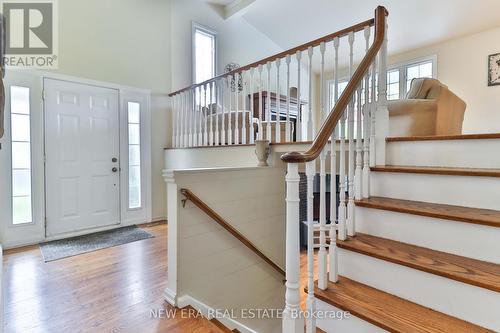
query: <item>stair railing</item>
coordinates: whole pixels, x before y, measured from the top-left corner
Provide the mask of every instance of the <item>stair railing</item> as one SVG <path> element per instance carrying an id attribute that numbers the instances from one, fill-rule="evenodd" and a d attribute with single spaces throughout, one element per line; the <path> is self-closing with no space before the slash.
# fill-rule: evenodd
<path id="1" fill-rule="evenodd" d="M 314 295 L 314 234 L 315 224 L 313 220 L 313 183 L 316 172 L 316 166 L 319 159 L 320 200 L 319 205 L 319 248 L 317 256 L 318 274 L 317 288 L 325 290 L 329 284 L 338 282 L 337 239 L 344 240 L 349 236 L 355 236 L 355 201 L 369 196 L 369 176 L 370 167 L 376 164 L 385 164 L 385 139 L 388 127 L 387 92 L 387 27 L 386 18 L 388 14 L 387 10 L 380 6 L 375 11 L 375 18 L 334 34 L 334 38 L 320 41 L 321 62 L 320 77 L 320 118 L 323 123 L 310 148 L 305 152 L 288 152 L 280 158 L 287 163 L 286 188 L 286 281 L 285 309 L 283 315 L 283 332 L 290 333 L 304 332 L 304 316 L 306 319 L 306 332 L 316 332 L 315 314 L 316 302 Z M 307 185 L 307 224 L 308 228 L 307 273 L 307 289 L 306 314 L 302 313 L 300 307 L 300 291 L 299 192 L 299 166 L 305 162 Z M 324 80 L 324 50 L 330 41 L 334 47 L 334 96 L 333 107 L 328 114 L 325 105 L 326 90 Z M 343 92 L 339 93 L 339 39 L 346 36 L 349 47 L 349 81 Z M 354 48 L 355 36 L 358 31 L 363 31 L 366 53 L 356 69 L 354 65 Z M 326 194 L 326 161 L 329 151 L 331 167 L 330 200 L 330 225 L 327 227 Z M 340 204 L 336 208 L 336 191 L 338 185 L 339 190 Z M 374 26 L 374 37 L 370 47 L 371 26 Z M 337 155 L 339 164 L 339 182 L 337 182 Z M 326 241 L 327 232 L 329 232 L 330 242 L 329 247 Z M 346 140 L 348 157 L 346 162 Z M 340 146 L 337 154 L 337 142 Z M 326 147 L 330 139 L 330 147 Z"/>
<path id="2" fill-rule="evenodd" d="M 257 140 L 268 140 L 272 142 L 303 142 L 312 140 L 318 128 L 313 108 L 313 85 L 316 68 L 313 68 L 313 57 L 318 56 L 322 59 L 321 72 L 324 73 L 326 45 L 331 42 L 335 43 L 341 38 L 363 30 L 374 25 L 374 18 L 350 27 L 242 67 L 200 83 L 197 83 L 169 94 L 171 98 L 172 122 L 172 148 L 230 145 L 252 144 Z M 326 95 L 322 95 L 321 102 L 322 113 L 326 103 Z M 321 91 L 326 91 L 324 84 Z"/>

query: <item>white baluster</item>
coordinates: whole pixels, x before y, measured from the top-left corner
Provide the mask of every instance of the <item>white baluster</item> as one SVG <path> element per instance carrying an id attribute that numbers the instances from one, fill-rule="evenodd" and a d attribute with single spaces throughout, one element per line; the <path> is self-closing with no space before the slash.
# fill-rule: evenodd
<path id="1" fill-rule="evenodd" d="M 346 213 L 346 181 L 345 164 L 346 166 L 345 157 L 345 135 L 346 115 L 344 110 L 344 114 L 341 119 L 338 125 L 339 130 L 340 134 L 340 148 L 339 155 L 340 153 L 339 164 L 339 209 L 338 216 L 339 220 L 338 225 L 338 236 L 341 241 L 346 239 L 347 220 Z"/>
<path id="2" fill-rule="evenodd" d="M 281 60 L 277 59 L 275 63 L 276 63 L 277 80 L 276 83 L 276 124 L 275 139 L 277 143 L 281 142 L 281 133 L 280 120 L 281 102 L 280 81 L 280 68 Z"/>
<path id="3" fill-rule="evenodd" d="M 370 93 L 369 89 L 370 71 L 369 69 L 366 74 L 364 82 L 365 84 L 365 103 L 363 106 L 364 121 L 363 128 L 364 137 L 363 135 L 363 157 L 362 184 L 362 198 L 368 198 L 370 193 L 369 186 L 370 169 L 369 166 L 370 157 L 369 144 L 370 132 L 369 134 L 370 120 L 370 106 L 369 101 Z M 366 52 L 367 54 L 369 49 L 370 31 L 371 33 L 370 26 L 366 26 L 364 31 L 366 48 Z"/>
<path id="4" fill-rule="evenodd" d="M 326 233 L 327 229 L 326 222 L 326 166 L 325 168 L 326 160 L 326 149 L 323 149 L 320 155 L 320 203 L 319 214 L 320 224 L 320 247 L 318 253 L 318 287 L 323 290 L 327 289 L 328 280 L 327 263 L 326 238 Z"/>
<path id="5" fill-rule="evenodd" d="M 193 124 L 194 122 L 194 101 L 195 97 L 193 88 L 192 90 L 191 88 L 189 91 L 189 117 L 188 121 L 189 121 L 188 125 L 189 129 L 189 147 L 193 147 L 194 143 L 194 138 L 193 140 L 194 134 Z"/>
<path id="6" fill-rule="evenodd" d="M 199 109 L 198 113 L 199 125 L 198 142 L 198 146 L 203 146 L 203 123 L 204 119 L 203 114 L 203 101 L 202 86 L 199 86 Z"/>
<path id="7" fill-rule="evenodd" d="M 223 78 L 220 81 L 220 98 L 222 111 L 221 128 L 221 137 L 220 142 L 221 140 L 221 145 L 226 145 L 226 119 L 225 96 L 225 92 L 226 80 L 227 79 Z"/>
<path id="8" fill-rule="evenodd" d="M 254 126 L 253 122 L 254 108 L 254 85 L 253 87 L 254 81 L 254 69 L 253 67 L 250 71 L 250 102 L 249 123 L 249 128 L 250 144 L 254 144 L 255 140 Z"/>
<path id="9" fill-rule="evenodd" d="M 220 80 L 214 81 L 215 104 L 215 113 L 216 116 L 215 121 L 215 144 L 217 147 L 220 143 L 219 123 L 219 84 Z"/>
<path id="10" fill-rule="evenodd" d="M 259 110 L 258 131 L 258 138 L 259 140 L 263 140 L 263 99 L 262 90 L 263 92 L 262 76 L 263 66 L 259 65 L 258 69 L 259 73 Z"/>
<path id="11" fill-rule="evenodd" d="M 288 333 L 298 333 L 304 331 L 304 320 L 301 314 L 300 303 L 300 257 L 299 224 L 299 183 L 300 179 L 298 171 L 298 164 L 290 163 L 287 166 L 286 185 L 287 183 L 286 196 L 286 278 L 285 308 L 283 312 L 282 327 L 282 331 Z"/>
<path id="12" fill-rule="evenodd" d="M 271 62 L 267 62 L 267 87 L 266 118 L 266 138 L 270 143 L 272 138 L 271 131 L 271 123 L 272 125 L 271 118 Z"/>
<path id="13" fill-rule="evenodd" d="M 188 147 L 188 138 L 189 140 L 188 131 L 188 91 L 185 91 L 183 94 L 183 143 L 183 147 Z"/>
<path id="14" fill-rule="evenodd" d="M 203 112 L 204 120 L 204 134 L 203 145 L 206 146 L 207 146 L 209 142 L 208 141 L 208 118 L 209 114 L 207 108 L 208 110 L 207 95 L 207 84 L 203 85 L 204 91 L 204 108 Z"/>
<path id="15" fill-rule="evenodd" d="M 172 146 L 173 148 L 177 148 L 177 123 L 178 119 L 176 105 L 176 95 L 173 95 L 171 98 L 172 121 Z"/>
<path id="16" fill-rule="evenodd" d="M 355 199 L 359 201 L 362 197 L 362 168 L 363 164 L 362 155 L 363 150 L 362 135 L 362 126 L 363 122 L 362 117 L 362 85 L 361 83 L 357 91 L 357 102 L 356 113 L 357 111 L 356 120 L 356 158 L 355 181 Z"/>
<path id="17" fill-rule="evenodd" d="M 302 117 L 301 102 L 300 104 L 301 98 L 301 60 L 302 52 L 298 50 L 296 54 L 297 64 L 297 102 L 296 100 L 297 106 L 297 119 L 295 128 L 296 134 L 296 141 L 301 142 L 302 140 Z"/>
<path id="18" fill-rule="evenodd" d="M 210 116 L 209 138 L 209 143 L 207 143 L 211 146 L 214 145 L 214 132 L 213 115 L 212 111 L 213 105 L 213 95 L 214 91 L 213 88 L 213 84 L 211 81 L 209 84 L 209 105 L 207 109 L 207 114 L 209 118 Z"/>
<path id="19" fill-rule="evenodd" d="M 376 166 L 376 136 L 375 138 L 376 130 L 376 121 L 377 101 L 377 97 L 376 99 L 377 93 L 376 81 L 377 73 L 377 57 L 375 57 L 374 62 L 372 68 L 372 73 L 371 80 L 372 84 L 371 97 L 370 111 L 371 115 L 370 134 L 370 167 Z"/>
<path id="20" fill-rule="evenodd" d="M 226 78 L 228 86 L 228 114 L 228 126 L 227 139 L 228 145 L 232 145 L 233 143 L 233 134 L 232 113 L 232 93 L 231 88 L 232 90 L 231 81 L 231 76 L 227 76 Z"/>
<path id="21" fill-rule="evenodd" d="M 307 268 L 308 293 L 306 303 L 306 308 L 309 313 L 309 318 L 306 322 L 306 332 L 310 333 L 312 332 L 316 332 L 316 320 L 312 315 L 316 310 L 316 302 L 314 294 L 314 219 L 314 188 L 313 190 L 314 177 L 316 173 L 316 162 L 314 161 L 306 163 L 307 191 Z"/>
<path id="22" fill-rule="evenodd" d="M 336 200 L 337 190 L 337 181 L 336 177 L 337 173 L 337 150 L 336 143 L 338 136 L 338 128 L 342 129 L 341 125 L 338 125 L 334 130 L 331 141 L 331 150 L 330 154 L 331 158 L 331 171 L 330 196 L 331 194 L 330 203 L 330 235 L 329 258 L 329 266 L 330 270 L 329 275 L 329 280 L 332 282 L 338 282 L 338 250 L 336 244 L 337 232 L 336 234 L 337 206 Z M 339 38 L 337 37 L 333 40 L 334 50 L 334 104 L 336 104 L 338 100 L 338 58 Z M 345 206 L 344 209 L 344 221 L 343 223 L 345 232 Z M 339 218 L 339 228 L 341 223 Z M 344 153 L 341 149 L 341 153 L 344 154 Z"/>
<path id="23" fill-rule="evenodd" d="M 354 109 L 354 103 L 355 97 L 354 95 L 349 104 L 348 111 L 348 139 L 349 143 L 348 164 L 348 192 L 349 198 L 347 208 L 347 232 L 349 236 L 354 236 L 354 170 Z M 350 53 L 349 77 L 352 78 L 353 73 L 354 69 L 353 59 L 353 55 L 354 33 L 350 32 L 348 37 L 349 41 Z"/>
<path id="24" fill-rule="evenodd" d="M 314 118 L 312 108 L 312 104 L 310 101 L 308 104 L 308 112 L 307 133 L 307 140 L 313 140 L 314 136 Z M 314 52 L 312 47 L 308 47 L 309 67 L 309 100 L 313 99 L 311 98 L 313 93 L 312 89 L 313 73 L 312 62 L 313 52 Z"/>
<path id="25" fill-rule="evenodd" d="M 325 106 L 325 85 L 324 74 L 325 60 L 324 62 L 325 54 L 325 43 L 323 42 L 321 43 L 320 44 L 321 64 L 320 75 L 320 124 L 319 123 L 318 130 L 321 125 L 326 117 L 327 116 Z M 315 128 L 314 133 L 317 132 Z"/>
<path id="26" fill-rule="evenodd" d="M 245 72 L 241 72 L 242 82 L 242 91 L 241 95 L 242 111 L 242 140 L 242 144 L 247 144 L 247 119 L 248 121 L 247 112 L 247 100 L 246 96 L 247 94 L 246 89 L 247 91 L 247 86 L 245 82 Z"/>
<path id="27" fill-rule="evenodd" d="M 291 138 L 290 117 L 290 70 L 291 56 L 287 54 L 286 59 L 286 94 L 287 98 L 286 103 L 287 103 L 286 108 L 286 116 L 285 135 L 285 141 L 288 142 L 292 142 Z"/>
<path id="28" fill-rule="evenodd" d="M 376 163 L 379 165 L 386 165 L 386 139 L 389 129 L 389 116 L 387 104 L 387 33 L 385 33 L 384 41 L 379 54 L 379 70 L 378 101 L 378 105 L 376 115 L 377 118 L 376 123 Z M 385 30 L 387 32 L 387 25 Z"/>
<path id="29" fill-rule="evenodd" d="M 239 126 L 239 74 L 233 74 L 233 79 L 235 83 L 235 89 L 234 93 L 235 103 L 235 124 L 234 139 L 234 143 L 237 145 L 241 143 L 240 139 Z"/>

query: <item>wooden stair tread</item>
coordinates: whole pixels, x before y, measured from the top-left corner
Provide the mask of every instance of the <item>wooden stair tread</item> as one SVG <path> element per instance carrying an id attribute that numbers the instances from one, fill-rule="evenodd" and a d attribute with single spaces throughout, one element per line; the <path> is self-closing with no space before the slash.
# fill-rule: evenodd
<path id="1" fill-rule="evenodd" d="M 349 238 L 344 241 L 337 241 L 338 247 L 408 267 L 487 289 L 498 292 L 500 292 L 500 265 L 474 259 L 459 256 L 382 238 L 364 234 L 358 234 L 353 238 Z"/>
<path id="2" fill-rule="evenodd" d="M 340 276 L 337 283 L 329 282 L 327 290 L 321 290 L 315 286 L 315 296 L 319 299 L 345 311 L 349 311 L 353 315 L 391 332 L 404 333 L 433 333 L 488 332 L 494 332 L 489 330 L 439 312 L 430 309 L 349 279 Z"/>
<path id="3" fill-rule="evenodd" d="M 500 169 L 474 168 L 466 168 L 444 167 L 413 166 L 407 166 L 387 165 L 385 166 L 378 166 L 370 167 L 371 171 L 380 172 L 405 173 L 430 174 L 446 175 L 469 176 L 494 177 L 500 177 Z"/>
<path id="4" fill-rule="evenodd" d="M 483 134 L 473 134 L 451 135 L 445 135 L 423 136 L 418 136 L 396 137 L 389 137 L 385 140 L 388 142 L 421 141 L 431 141 L 454 140 L 467 140 L 490 139 L 500 139 L 500 133 L 485 133 Z"/>
<path id="5" fill-rule="evenodd" d="M 496 227 L 500 227 L 500 211 L 485 209 L 473 208 L 451 205 L 430 203 L 381 197 L 371 197 L 369 198 L 356 201 L 357 206 L 391 211 L 410 214 L 430 217 L 450 220 Z"/>

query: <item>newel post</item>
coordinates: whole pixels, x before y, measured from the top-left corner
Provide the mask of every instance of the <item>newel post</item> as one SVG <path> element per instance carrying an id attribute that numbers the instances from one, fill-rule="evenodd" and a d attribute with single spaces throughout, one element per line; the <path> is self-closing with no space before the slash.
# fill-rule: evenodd
<path id="1" fill-rule="evenodd" d="M 298 164 L 294 163 L 288 163 L 287 167 L 286 184 L 286 276 L 286 281 L 285 308 L 283 314 L 282 331 L 288 333 L 298 333 L 304 331 L 304 321 L 300 307 L 300 252 L 299 219 L 299 183 L 300 179 L 298 171 Z"/>
<path id="2" fill-rule="evenodd" d="M 375 161 L 377 165 L 386 165 L 386 138 L 389 134 L 389 115 L 387 97 L 387 42 L 388 44 L 387 35 L 387 23 L 385 27 L 384 41 L 379 53 L 379 62 L 378 60 L 379 69 L 378 102 L 375 117 L 376 117 L 375 126 L 375 155 L 376 153 Z"/>

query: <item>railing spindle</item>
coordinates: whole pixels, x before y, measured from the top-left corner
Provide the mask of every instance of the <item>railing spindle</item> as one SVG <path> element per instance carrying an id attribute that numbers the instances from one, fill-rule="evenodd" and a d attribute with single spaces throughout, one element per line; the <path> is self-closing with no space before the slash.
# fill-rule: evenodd
<path id="1" fill-rule="evenodd" d="M 223 78 L 220 81 L 220 99 L 222 112 L 221 117 L 221 130 L 220 128 L 221 136 L 220 141 L 221 145 L 226 145 L 226 121 L 227 119 L 225 109 L 225 90 L 226 80 L 227 79 Z"/>
<path id="2" fill-rule="evenodd" d="M 245 77 L 247 76 L 243 75 L 247 72 L 243 72 L 241 75 L 242 79 L 242 90 L 241 94 L 242 114 L 241 113 L 242 121 L 242 130 L 241 128 L 242 134 L 242 144 L 247 144 L 247 119 L 248 121 L 247 112 L 247 105 L 246 94 L 247 86 L 245 82 Z"/>
<path id="3" fill-rule="evenodd" d="M 173 95 L 170 100 L 170 104 L 172 112 L 172 122 L 171 120 L 172 128 L 172 147 L 177 148 L 177 119 L 176 100 L 176 95 Z"/>
<path id="4" fill-rule="evenodd" d="M 324 149 L 320 155 L 320 205 L 319 210 L 320 241 L 320 245 L 318 253 L 318 287 L 324 291 L 327 287 L 328 280 L 327 263 L 326 238 L 326 233 L 327 229 L 326 224 L 326 158 L 326 150 Z"/>
<path id="5" fill-rule="evenodd" d="M 308 49 L 309 65 L 309 99 L 308 108 L 307 131 L 307 140 L 313 140 L 314 136 L 314 131 L 313 127 L 314 127 L 313 113 L 311 99 L 312 101 L 313 87 L 312 89 L 313 75 L 313 54 L 314 50 L 313 47 L 309 47 Z"/>
<path id="6" fill-rule="evenodd" d="M 204 134 L 203 145 L 206 146 L 208 145 L 208 112 L 207 107 L 208 109 L 207 96 L 207 86 L 206 84 L 202 87 L 204 87 L 204 108 L 201 110 L 203 110 L 204 124 Z"/>
<path id="7" fill-rule="evenodd" d="M 250 94 L 249 92 L 250 98 L 250 111 L 248 116 L 249 118 L 249 126 L 250 144 L 254 144 L 255 138 L 254 125 L 253 121 L 254 109 L 254 85 L 253 87 L 254 81 L 254 69 L 253 67 L 250 71 Z M 246 100 L 247 96 L 245 96 Z"/>
<path id="8" fill-rule="evenodd" d="M 297 102 L 297 119 L 295 129 L 296 136 L 296 140 L 294 140 L 298 142 L 302 141 L 302 113 L 300 101 L 301 101 L 301 60 L 302 54 L 301 50 L 296 52 L 297 66 L 297 98 L 296 96 Z"/>
<path id="9" fill-rule="evenodd" d="M 183 143 L 183 147 L 188 147 L 188 99 L 188 95 L 189 91 L 186 91 L 183 95 Z"/>
<path id="10" fill-rule="evenodd" d="M 376 136 L 375 138 L 376 130 L 376 120 L 377 100 L 376 95 L 377 97 L 377 88 L 376 84 L 377 80 L 377 58 L 376 56 L 372 66 L 371 85 L 372 85 L 371 92 L 371 101 L 370 110 L 371 114 L 370 135 L 370 167 L 374 167 L 376 164 Z"/>
<path id="11" fill-rule="evenodd" d="M 347 232 L 349 236 L 354 236 L 354 164 L 354 113 L 355 101 L 356 92 L 351 99 L 348 109 L 348 140 L 349 144 L 348 163 L 348 193 L 347 216 Z M 354 72 L 353 51 L 353 46 L 355 38 L 354 36 L 354 32 L 350 32 L 348 37 L 349 41 L 349 76 L 351 80 Z"/>
<path id="12" fill-rule="evenodd" d="M 237 144 L 241 144 L 239 126 L 240 128 L 239 121 L 239 75 L 241 74 L 236 74 L 232 76 L 235 84 L 234 86 L 235 90 L 234 94 L 235 102 L 235 121 L 234 140 L 234 144 L 239 145 Z"/>
<path id="13" fill-rule="evenodd" d="M 209 131 L 209 146 L 215 145 L 214 144 L 214 134 L 213 113 L 212 108 L 214 107 L 213 102 L 213 82 L 210 82 L 208 88 L 209 86 L 209 105 L 207 111 L 208 116 L 210 117 L 210 121 L 209 126 L 210 124 Z"/>
<path id="14" fill-rule="evenodd" d="M 215 95 L 215 108 L 216 112 L 215 113 L 215 144 L 217 147 L 220 143 L 219 123 L 219 98 L 220 100 L 219 94 L 219 90 L 220 80 L 216 80 L 214 83 Z"/>
<path id="15" fill-rule="evenodd" d="M 384 41 L 379 54 L 379 72 L 378 99 L 376 117 L 377 117 L 376 124 L 377 127 L 376 132 L 376 165 L 386 165 L 386 136 L 388 135 L 389 125 L 389 117 L 387 105 L 387 34 L 385 34 Z M 387 25 L 386 30 L 387 32 Z"/>
<path id="16" fill-rule="evenodd" d="M 272 142 L 271 127 L 272 122 L 271 121 L 271 62 L 267 62 L 267 83 L 266 114 L 266 139 L 270 142 Z"/>
<path id="17" fill-rule="evenodd" d="M 258 69 L 259 73 L 259 110 L 258 131 L 258 139 L 263 141 L 263 97 L 262 93 L 263 89 L 262 78 L 263 66 L 259 65 Z"/>
<path id="18" fill-rule="evenodd" d="M 363 164 L 362 157 L 363 148 L 362 139 L 362 126 L 363 122 L 362 117 L 362 83 L 358 89 L 357 95 L 356 116 L 356 158 L 355 181 L 355 199 L 359 201 L 362 197 L 362 168 Z"/>
<path id="19" fill-rule="evenodd" d="M 307 193 L 307 267 L 307 281 L 308 293 L 306 303 L 306 309 L 311 315 L 316 311 L 316 302 L 314 294 L 314 190 L 313 185 L 316 172 L 316 163 L 315 161 L 306 163 Z M 310 315 L 306 323 L 306 332 L 311 333 L 316 332 L 316 322 L 314 316 Z"/>
<path id="20" fill-rule="evenodd" d="M 369 186 L 369 182 L 370 170 L 369 166 L 370 158 L 369 142 L 370 136 L 370 106 L 369 102 L 370 94 L 370 70 L 368 70 L 365 77 L 364 84 L 365 84 L 363 114 L 364 114 L 363 133 L 363 157 L 362 184 L 362 198 L 368 198 L 370 193 Z M 369 47 L 369 43 L 371 30 L 370 26 L 366 26 L 364 31 L 365 37 L 366 49 L 366 53 L 368 53 Z"/>
<path id="21" fill-rule="evenodd" d="M 227 142 L 228 146 L 233 144 L 233 134 L 232 115 L 233 111 L 232 104 L 232 90 L 231 92 L 232 87 L 231 80 L 231 76 L 229 76 L 225 79 L 227 80 L 228 90 L 228 125 Z"/>
<path id="22" fill-rule="evenodd" d="M 280 80 L 280 71 L 281 59 L 277 59 L 275 63 L 276 65 L 276 73 L 277 71 L 276 80 L 276 124 L 275 139 L 277 143 L 281 142 L 281 124 L 280 120 L 281 102 Z"/>
<path id="23" fill-rule="evenodd" d="M 286 59 L 286 94 L 287 98 L 286 103 L 286 115 L 285 136 L 285 141 L 288 142 L 292 142 L 291 138 L 290 117 L 290 70 L 291 56 L 287 54 Z"/>

